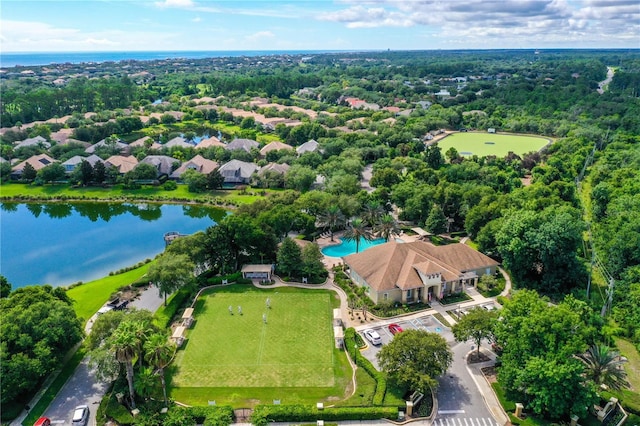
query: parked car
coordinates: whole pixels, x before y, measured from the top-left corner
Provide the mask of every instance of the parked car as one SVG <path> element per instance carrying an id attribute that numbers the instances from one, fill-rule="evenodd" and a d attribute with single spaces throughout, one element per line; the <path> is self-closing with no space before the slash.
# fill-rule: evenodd
<path id="1" fill-rule="evenodd" d="M 389 324 L 388 328 L 390 332 L 394 335 L 403 331 L 403 328 L 397 324 L 395 323 L 391 323 L 393 324 Z"/>
<path id="2" fill-rule="evenodd" d="M 34 424 L 34 426 L 50 426 L 51 424 L 51 420 L 47 417 L 40 417 Z"/>
<path id="3" fill-rule="evenodd" d="M 370 329 L 366 329 L 363 333 L 365 337 L 371 344 L 376 345 L 380 345 L 382 342 L 381 338 L 377 331 Z"/>
<path id="4" fill-rule="evenodd" d="M 72 421 L 72 426 L 86 426 L 88 422 L 89 416 L 89 407 L 85 405 L 81 405 L 76 407 L 73 414 Z"/>

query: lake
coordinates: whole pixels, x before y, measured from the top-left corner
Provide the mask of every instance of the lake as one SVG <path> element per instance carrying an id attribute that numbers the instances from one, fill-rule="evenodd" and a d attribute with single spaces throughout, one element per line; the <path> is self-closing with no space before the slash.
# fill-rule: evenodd
<path id="1" fill-rule="evenodd" d="M 0 203 L 0 272 L 12 285 L 12 289 L 33 284 L 50 284 L 54 286 L 64 286 L 80 281 L 86 282 L 103 277 L 112 272 L 155 256 L 164 250 L 164 233 L 172 231 L 189 234 L 207 229 L 225 216 L 227 212 L 221 209 L 189 205 L 133 203 L 55 203 L 37 204 Z"/>

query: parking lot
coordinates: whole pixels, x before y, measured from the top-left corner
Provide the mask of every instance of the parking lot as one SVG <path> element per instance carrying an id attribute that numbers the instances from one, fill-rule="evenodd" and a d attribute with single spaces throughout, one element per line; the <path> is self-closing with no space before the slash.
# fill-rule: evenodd
<path id="1" fill-rule="evenodd" d="M 424 330 L 441 334 L 450 344 L 454 342 L 454 338 L 450 330 L 439 322 L 436 318 L 431 315 L 425 315 L 425 316 L 408 320 L 397 319 L 394 323 L 399 325 L 403 330 L 414 329 Z M 378 332 L 382 340 L 382 344 L 377 346 L 372 345 L 364 336 L 362 332 L 366 329 L 359 330 L 361 335 L 368 346 L 361 350 L 361 354 L 370 361 L 379 370 L 376 355 L 383 345 L 388 343 L 392 340 L 394 336 L 391 332 L 388 327 L 392 322 L 365 328 L 372 329 Z"/>

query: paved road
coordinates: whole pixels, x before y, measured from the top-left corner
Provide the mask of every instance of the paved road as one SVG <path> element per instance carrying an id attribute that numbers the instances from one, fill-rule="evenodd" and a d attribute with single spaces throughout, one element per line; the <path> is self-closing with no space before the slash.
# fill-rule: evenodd
<path id="1" fill-rule="evenodd" d="M 95 376 L 95 372 L 88 367 L 88 358 L 85 357 L 72 376 L 60 391 L 45 412 L 44 416 L 49 417 L 54 424 L 65 425 L 71 425 L 71 419 L 74 408 L 78 405 L 88 405 L 90 409 L 90 416 L 89 425 L 96 425 L 96 420 L 95 416 L 98 405 L 108 388 L 108 383 L 100 382 Z M 157 288 L 151 288 L 142 292 L 139 297 L 131 302 L 128 306 L 140 309 L 145 309 L 155 312 L 163 303 L 163 299 L 159 294 Z M 92 324 L 91 319 L 87 326 L 89 330 Z"/>
<path id="2" fill-rule="evenodd" d="M 399 319 L 395 321 L 404 329 L 420 329 L 441 334 L 451 347 L 453 354 L 453 364 L 446 374 L 440 378 L 437 396 L 438 402 L 438 412 L 434 421 L 434 426 L 496 426 L 497 424 L 486 405 L 483 397 L 467 367 L 466 356 L 473 346 L 469 343 L 456 343 L 454 337 L 449 328 L 442 324 L 430 314 L 405 320 Z M 392 340 L 393 336 L 388 329 L 388 324 L 394 321 L 382 321 L 368 328 L 375 329 L 380 335 L 384 345 Z M 379 369 L 376 356 L 381 347 L 370 345 L 360 352 Z"/>

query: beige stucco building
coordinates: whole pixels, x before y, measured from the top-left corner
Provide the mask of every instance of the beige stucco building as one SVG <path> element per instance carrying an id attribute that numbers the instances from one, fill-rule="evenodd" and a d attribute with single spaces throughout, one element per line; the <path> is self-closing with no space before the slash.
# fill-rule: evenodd
<path id="1" fill-rule="evenodd" d="M 387 243 L 372 247 L 363 252 L 344 257 L 343 261 L 347 269 L 347 273 L 356 284 L 365 288 L 368 296 L 376 303 L 391 301 L 402 303 L 430 302 L 433 298 L 438 299 L 450 294 L 463 291 L 465 285 L 476 285 L 481 276 L 487 274 L 495 274 L 498 262 L 464 244 L 452 244 L 438 247 L 422 241 L 403 243 L 392 241 Z"/>

